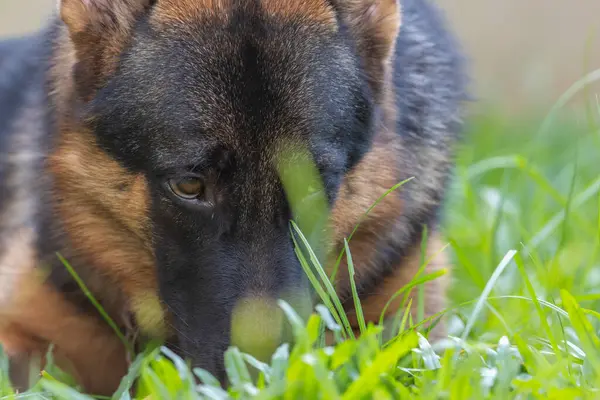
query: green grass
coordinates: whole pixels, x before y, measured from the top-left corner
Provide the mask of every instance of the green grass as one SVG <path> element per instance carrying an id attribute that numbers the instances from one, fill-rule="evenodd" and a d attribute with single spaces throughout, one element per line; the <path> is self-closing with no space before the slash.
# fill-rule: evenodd
<path id="1" fill-rule="evenodd" d="M 231 385 L 223 389 L 212 376 L 201 370 L 190 371 L 185 362 L 160 346 L 149 347 L 144 354 L 139 355 L 114 399 L 129 399 L 128 388 L 137 387 L 137 398 L 171 399 L 407 399 L 542 399 L 600 398 L 600 340 L 598 336 L 600 293 L 600 109 L 593 108 L 587 117 L 575 122 L 570 118 L 519 120 L 509 119 L 489 113 L 470 120 L 469 132 L 459 152 L 457 169 L 445 215 L 444 230 L 454 262 L 450 292 L 451 306 L 445 311 L 450 330 L 448 339 L 432 347 L 421 327 L 413 325 L 405 312 L 396 318 L 397 337 L 383 339 L 379 326 L 361 324 L 362 336 L 354 340 L 324 271 L 309 250 L 297 252 L 322 301 L 306 322 L 285 302 L 279 303 L 293 330 L 294 344 L 280 346 L 268 364 L 259 361 L 233 347 L 225 353 L 226 368 Z M 76 391 L 52 364 L 32 390 L 14 396 L 7 379 L 7 362 L 0 350 L 0 400 L 16 398 L 55 398 L 92 399 Z M 332 330 L 337 344 L 324 347 L 323 332 Z M 419 275 L 411 288 L 437 276 Z M 298 247 L 307 250 L 305 237 L 297 235 Z M 196 386 L 194 375 L 203 383 Z"/>

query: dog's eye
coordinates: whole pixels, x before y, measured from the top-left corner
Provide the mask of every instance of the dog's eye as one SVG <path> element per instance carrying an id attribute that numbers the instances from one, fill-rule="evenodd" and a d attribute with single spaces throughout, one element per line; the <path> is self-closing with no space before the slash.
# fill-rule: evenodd
<path id="1" fill-rule="evenodd" d="M 184 177 L 182 178 L 174 179 L 170 179 L 168 182 L 170 188 L 175 194 L 183 199 L 187 200 L 191 200 L 195 199 L 199 197 L 203 194 L 204 190 L 204 186 L 203 182 L 200 178 L 194 177 Z"/>

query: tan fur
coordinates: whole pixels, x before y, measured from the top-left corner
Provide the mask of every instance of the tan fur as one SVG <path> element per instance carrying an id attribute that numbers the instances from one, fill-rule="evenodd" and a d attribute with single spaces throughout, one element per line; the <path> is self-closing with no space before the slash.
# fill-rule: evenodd
<path id="1" fill-rule="evenodd" d="M 345 19 L 351 28 L 358 45 L 358 49 L 366 63 L 365 67 L 369 75 L 369 79 L 376 95 L 380 100 L 384 98 L 383 92 L 390 77 L 390 64 L 394 46 L 401 24 L 401 12 L 399 0 L 335 0 L 338 4 Z"/>
<path id="2" fill-rule="evenodd" d="M 379 324 L 381 315 L 386 305 L 398 291 L 413 280 L 416 274 L 421 267 L 421 247 L 416 245 L 410 255 L 403 260 L 401 264 L 372 291 L 361 297 L 361 306 L 366 324 Z M 426 265 L 421 275 L 424 276 L 446 268 L 446 273 L 442 276 L 425 283 L 424 301 L 424 318 L 428 319 L 444 309 L 446 302 L 446 292 L 451 276 L 451 265 L 447 255 L 443 250 L 445 246 L 439 233 L 434 232 L 429 238 L 424 259 Z M 418 288 L 413 288 L 412 290 L 403 292 L 390 302 L 383 317 L 385 330 L 390 329 L 398 313 L 402 319 L 405 310 L 402 306 L 406 307 L 412 299 L 410 312 L 413 322 L 417 323 L 418 297 Z M 433 343 L 448 334 L 444 316 L 429 333 L 428 340 Z M 360 328 L 353 302 L 348 302 L 353 304 L 346 307 L 346 314 L 355 337 L 360 337 Z M 329 330 L 326 334 L 326 344 L 335 345 L 333 334 Z M 356 246 L 352 252 L 353 259 L 362 256 L 363 246 L 357 251 Z M 423 325 L 427 327 L 432 323 L 436 322 L 434 318 Z M 389 337 L 394 333 L 387 331 L 383 334 Z M 348 268 L 345 263 L 340 268 Z M 403 304 L 404 297 L 408 300 Z M 354 268 L 360 268 L 356 264 Z"/>
<path id="3" fill-rule="evenodd" d="M 362 271 L 369 268 L 369 261 L 378 242 L 380 234 L 384 234 L 390 229 L 396 218 L 401 212 L 402 204 L 398 193 L 392 193 L 387 196 L 364 219 L 364 214 L 376 201 L 398 182 L 399 175 L 396 151 L 397 143 L 394 133 L 385 130 L 378 135 L 372 149 L 356 167 L 347 175 L 342 184 L 335 204 L 330 217 L 334 238 L 334 242 L 338 244 L 340 251 L 343 247 L 343 239 L 349 237 L 357 223 L 362 220 L 360 226 L 349 243 L 354 262 L 358 267 L 356 272 L 359 279 Z M 339 273 L 338 284 L 341 290 L 348 287 L 348 270 L 341 265 Z"/>
<path id="4" fill-rule="evenodd" d="M 360 288 L 361 277 L 368 274 L 372 267 L 370 263 L 378 250 L 381 239 L 390 229 L 402 212 L 402 203 L 398 192 L 403 190 L 404 186 L 389 194 L 373 208 L 365 219 L 364 214 L 378 199 L 397 183 L 399 174 L 397 158 L 398 142 L 387 132 L 382 132 L 377 139 L 373 148 L 358 166 L 346 178 L 341 188 L 331 216 L 335 242 L 339 244 L 330 260 L 331 266 L 343 248 L 343 239 L 349 237 L 358 222 L 362 221 L 358 229 L 350 241 L 349 246 L 355 270 L 355 280 Z M 413 250 L 411 255 L 405 258 L 390 276 L 362 301 L 365 316 L 368 321 L 378 322 L 380 314 L 386 303 L 395 292 L 412 280 L 420 265 L 421 250 L 419 243 Z M 425 306 L 426 314 L 430 315 L 440 310 L 445 296 L 447 275 L 426 285 L 426 301 Z M 351 292 L 346 259 L 345 255 L 340 264 L 336 283 L 338 292 L 344 297 Z M 426 260 L 442 248 L 440 236 L 437 234 L 429 239 Z M 448 266 L 443 254 L 437 256 L 427 267 L 425 273 L 430 273 L 440 268 Z M 389 307 L 390 312 L 395 313 L 399 304 L 396 303 Z M 351 306 L 348 312 L 353 313 Z"/>
<path id="5" fill-rule="evenodd" d="M 365 46 L 369 43 L 379 51 L 371 56 L 374 58 L 379 58 L 386 61 L 391 55 L 400 26 L 400 4 L 398 0 L 338 0 L 337 2 L 343 10 L 361 45 Z"/>
<path id="6" fill-rule="evenodd" d="M 49 158 L 49 167 L 55 179 L 55 190 L 54 195 L 57 206 L 56 213 L 61 219 L 69 235 L 69 239 L 77 254 L 86 259 L 97 273 L 108 278 L 108 282 L 118 287 L 129 301 L 125 309 L 144 303 L 147 299 L 158 295 L 158 291 L 147 217 L 148 200 L 147 185 L 143 177 L 128 174 L 119 164 L 97 148 L 90 133 L 83 131 L 74 132 L 66 130 L 62 132 L 57 150 Z M 156 334 L 164 334 L 164 328 L 161 321 L 155 321 Z M 102 296 L 110 288 L 96 288 Z"/>
<path id="7" fill-rule="evenodd" d="M 269 15 L 278 17 L 289 18 L 299 17 L 304 18 L 310 21 L 314 21 L 321 22 L 330 26 L 337 28 L 336 14 L 329 3 L 324 0 L 262 0 L 261 4 L 263 8 Z"/>
<path id="8" fill-rule="evenodd" d="M 157 26 L 167 27 L 174 23 L 183 24 L 209 17 L 218 19 L 222 22 L 226 22 L 235 3 L 230 0 L 163 0 L 158 2 L 152 16 L 152 22 Z M 323 0 L 260 0 L 260 6 L 269 16 L 284 18 L 296 18 L 300 17 L 308 21 L 314 21 L 337 27 L 335 12 L 327 2 Z"/>
<path id="9" fill-rule="evenodd" d="M 54 45 L 56 49 L 52 58 L 48 74 L 48 80 L 49 92 L 55 105 L 55 112 L 64 120 L 72 118 L 72 108 L 76 99 L 75 84 L 72 72 L 77 60 L 77 56 L 74 44 L 70 38 L 68 28 L 65 24 L 59 27 L 59 34 L 55 41 Z"/>
<path id="10" fill-rule="evenodd" d="M 51 93 L 57 105 L 60 132 L 54 153 L 49 156 L 47 168 L 54 177 L 55 212 L 63 223 L 76 254 L 88 264 L 85 273 L 86 283 L 116 318 L 129 312 L 145 313 L 144 307 L 160 308 L 147 215 L 148 200 L 147 185 L 143 177 L 129 174 L 116 162 L 98 148 L 92 134 L 76 122 L 71 109 L 78 94 L 85 93 L 84 100 L 94 94 L 94 87 L 101 84 L 114 69 L 119 54 L 130 38 L 130 29 L 136 18 L 149 4 L 148 0 L 106 2 L 102 0 L 94 0 L 81 8 L 81 0 L 65 0 L 60 11 L 66 25 L 56 43 L 57 48 L 50 74 Z M 86 61 L 85 55 L 95 52 L 103 56 L 96 60 L 99 75 L 74 80 L 71 72 L 77 62 Z M 151 333 L 163 336 L 166 332 L 162 309 L 154 311 L 154 316 L 143 321 Z M 102 34 L 101 40 L 92 40 L 92 34 Z"/>
<path id="11" fill-rule="evenodd" d="M 232 0 L 160 0 L 152 12 L 151 23 L 160 28 L 168 28 L 169 25 L 174 24 L 184 25 L 190 21 L 199 20 L 210 17 L 213 18 L 218 18 L 225 23 L 228 19 L 229 11 L 233 5 Z"/>
<path id="12" fill-rule="evenodd" d="M 369 293 L 361 301 L 364 316 L 367 321 L 378 323 L 381 314 L 386 304 L 398 290 L 413 280 L 421 265 L 421 250 L 420 245 L 415 247 L 411 253 L 395 271 L 382 282 L 373 292 Z M 445 305 L 445 295 L 449 280 L 449 270 L 445 275 L 425 284 L 425 291 L 424 318 L 430 317 L 443 309 Z M 449 268 L 449 261 L 446 254 L 442 251 L 445 245 L 441 238 L 439 233 L 434 233 L 428 240 L 426 252 L 424 258 L 426 265 L 422 275 L 430 274 L 445 268 Z M 390 303 L 384 319 L 393 318 L 397 313 L 406 292 Z M 417 289 L 413 289 L 408 297 L 412 302 L 411 313 L 414 321 L 417 317 L 416 312 L 418 306 L 417 295 Z M 440 322 L 432 332 L 430 339 L 436 340 L 445 334 L 445 326 Z M 349 310 L 348 316 L 352 326 L 357 327 L 358 323 L 354 310 Z"/>
<path id="13" fill-rule="evenodd" d="M 2 316 L 4 323 L 0 330 L 0 340 L 6 348 L 8 355 L 21 355 L 26 354 L 44 356 L 50 342 L 55 344 L 55 356 L 58 365 L 77 378 L 80 383 L 90 392 L 108 395 L 115 389 L 127 370 L 127 362 L 124 346 L 111 329 L 101 320 L 95 316 L 80 313 L 58 293 L 52 290 L 32 274 L 25 274 L 20 286 L 18 295 L 13 298 L 13 303 L 8 313 Z"/>
<path id="14" fill-rule="evenodd" d="M 47 350 L 49 343 L 54 343 L 57 363 L 80 380 L 87 389 L 94 392 L 109 394 L 116 386 L 126 370 L 126 362 L 124 346 L 106 324 L 94 316 L 82 314 L 60 294 L 43 283 L 44 277 L 40 269 L 36 269 L 36 256 L 32 250 L 33 232 L 23 230 L 12 243 L 14 252 L 8 252 L 2 260 L 0 271 L 15 271 L 13 277 L 15 290 L 8 301 L 4 301 L 0 306 L 0 340 L 9 356 L 20 360 L 34 355 L 43 356 Z"/>

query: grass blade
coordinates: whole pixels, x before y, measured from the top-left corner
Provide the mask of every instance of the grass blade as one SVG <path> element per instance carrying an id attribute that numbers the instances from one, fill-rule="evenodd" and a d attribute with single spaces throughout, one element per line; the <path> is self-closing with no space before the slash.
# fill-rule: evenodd
<path id="1" fill-rule="evenodd" d="M 348 243 L 346 239 L 344 239 L 344 244 L 346 251 L 347 258 L 347 262 L 352 293 L 353 298 L 358 322 L 361 335 L 366 331 L 366 326 L 361 303 L 358 293 L 355 280 L 355 273 L 354 266 L 352 258 L 351 253 L 348 247 Z"/>
<path id="2" fill-rule="evenodd" d="M 402 357 L 412 351 L 418 344 L 418 335 L 414 332 L 410 332 L 395 340 L 387 349 L 378 353 L 373 361 L 349 387 L 347 391 L 343 395 L 342 399 L 359 399 L 364 397 L 379 381 L 379 376 L 394 367 Z"/>
<path id="3" fill-rule="evenodd" d="M 344 328 L 347 335 L 354 339 L 355 337 L 345 311 L 335 289 L 310 246 L 303 234 L 297 225 L 292 220 L 291 224 L 294 231 L 298 236 L 308 252 L 312 263 L 326 289 L 328 294 L 334 305 L 341 320 L 341 323 Z"/>
<path id="4" fill-rule="evenodd" d="M 93 305 L 122 342 L 129 353 L 134 354 L 133 346 L 129 343 L 125 336 L 120 330 L 117 325 L 95 298 L 91 292 L 70 264 L 61 254 L 57 253 L 57 256 L 66 268 L 84 294 Z"/>
<path id="5" fill-rule="evenodd" d="M 461 338 L 464 342 L 468 336 L 475 323 L 476 319 L 483 308 L 484 305 L 496 282 L 504 270 L 508 265 L 517 252 L 514 250 L 510 250 L 505 256 L 493 273 L 477 302 Z"/>
<path id="6" fill-rule="evenodd" d="M 566 310 L 569 315 L 571 323 L 577 334 L 581 343 L 581 347 L 586 352 L 586 357 L 594 371 L 597 383 L 600 383 L 600 341 L 594 329 L 579 305 L 569 292 L 565 290 L 561 290 L 560 292 L 563 303 Z"/>
<path id="7" fill-rule="evenodd" d="M 347 241 L 350 242 L 359 227 L 362 223 L 368 216 L 373 209 L 390 194 L 398 189 L 408 182 L 415 178 L 411 177 L 398 183 L 389 189 L 373 203 L 361 217 L 357 223 L 354 227 L 350 235 L 348 236 Z M 344 254 L 346 248 L 343 248 L 338 257 L 330 278 L 331 281 L 335 281 L 338 269 Z"/>
<path id="8" fill-rule="evenodd" d="M 252 382 L 251 379 L 250 373 L 247 367 L 240 351 L 235 347 L 230 347 L 225 353 L 225 368 L 227 372 L 229 379 L 234 387 L 240 387 L 244 385 Z"/>

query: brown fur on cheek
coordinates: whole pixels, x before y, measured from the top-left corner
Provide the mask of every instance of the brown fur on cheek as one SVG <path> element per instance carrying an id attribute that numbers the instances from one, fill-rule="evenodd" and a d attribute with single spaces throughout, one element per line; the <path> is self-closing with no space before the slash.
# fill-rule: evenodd
<path id="1" fill-rule="evenodd" d="M 223 22 L 228 21 L 229 12 L 233 4 L 231 0 L 161 0 L 156 5 L 152 13 L 150 20 L 153 25 L 158 28 L 167 28 L 173 24 L 183 25 L 206 18 L 217 18 Z"/>
<path id="2" fill-rule="evenodd" d="M 158 296 L 158 288 L 149 229 L 147 184 L 144 177 L 128 173 L 115 161 L 97 147 L 91 134 L 85 130 L 73 131 L 66 130 L 61 135 L 57 149 L 50 158 L 49 167 L 54 177 L 55 185 L 53 195 L 56 206 L 55 212 L 60 216 L 75 253 L 88 262 L 85 267 L 106 278 L 121 290 L 130 303 L 125 307 L 131 309 L 142 329 L 154 335 L 165 335 L 164 314 Z"/>
<path id="3" fill-rule="evenodd" d="M 155 7 L 151 20 L 156 27 L 162 27 L 166 28 L 173 23 L 183 25 L 207 18 L 215 18 L 224 23 L 228 21 L 235 4 L 230 0 L 161 0 Z M 323 23 L 337 30 L 337 24 L 335 12 L 329 3 L 324 0 L 259 0 L 260 7 L 268 16 L 285 19 L 304 20 L 308 22 L 314 22 Z M 247 1 L 247 5 L 252 5 L 252 1 Z"/>
<path id="4" fill-rule="evenodd" d="M 320 22 L 330 26 L 337 31 L 337 23 L 335 11 L 327 1 L 323 0 L 262 0 L 261 4 L 263 8 L 270 16 L 281 17 L 288 19 L 304 19 L 308 21 Z"/>
<path id="5" fill-rule="evenodd" d="M 337 246 L 330 256 L 329 262 L 333 265 L 343 248 L 343 239 L 348 237 L 359 222 L 359 227 L 349 242 L 349 246 L 355 270 L 355 281 L 360 288 L 362 280 L 381 276 L 380 266 L 373 263 L 377 258 L 377 253 L 394 232 L 393 228 L 403 211 L 401 195 L 397 192 L 411 188 L 403 186 L 390 193 L 371 210 L 368 216 L 364 217 L 365 212 L 383 195 L 399 182 L 400 171 L 398 158 L 402 146 L 393 132 L 385 129 L 377 134 L 372 149 L 346 178 L 342 185 L 332 212 L 330 219 L 334 235 L 334 242 Z M 378 323 L 380 315 L 388 301 L 398 290 L 411 281 L 420 268 L 421 252 L 419 242 L 400 263 L 393 268 L 393 272 L 371 291 L 362 295 L 361 300 L 364 315 L 367 322 Z M 447 274 L 425 285 L 425 318 L 442 310 L 446 297 L 446 290 L 449 280 Z M 425 268 L 425 275 L 450 266 L 445 254 L 436 254 L 442 249 L 443 245 L 439 234 L 435 231 L 428 239 L 426 260 L 436 255 Z M 346 299 L 350 294 L 350 285 L 346 255 L 341 260 L 336 279 L 337 291 L 342 299 Z M 400 306 L 402 295 L 388 307 L 385 319 L 394 316 Z M 445 334 L 445 326 L 441 322 L 431 333 L 430 338 L 438 338 Z M 353 327 L 358 329 L 358 323 L 353 305 L 348 307 L 348 316 Z M 417 303 L 414 289 L 410 296 L 414 298 L 412 313 L 416 318 Z"/>
<path id="6" fill-rule="evenodd" d="M 390 193 L 370 211 L 369 215 L 364 219 L 364 215 L 375 202 L 398 182 L 397 178 L 400 174 L 397 166 L 396 151 L 398 144 L 394 134 L 387 130 L 383 130 L 377 135 L 372 149 L 347 177 L 343 182 L 330 217 L 330 222 L 333 229 L 333 242 L 338 245 L 332 256 L 336 260 L 343 247 L 343 239 L 349 237 L 358 222 L 361 221 L 359 228 L 350 241 L 349 245 L 356 271 L 356 278 L 360 279 L 361 275 L 369 274 L 371 268 L 370 261 L 379 241 L 379 235 L 383 236 L 389 230 L 402 209 L 402 201 L 397 192 Z M 342 296 L 349 292 L 349 279 L 346 261 L 344 256 L 338 271 L 337 285 Z"/>

